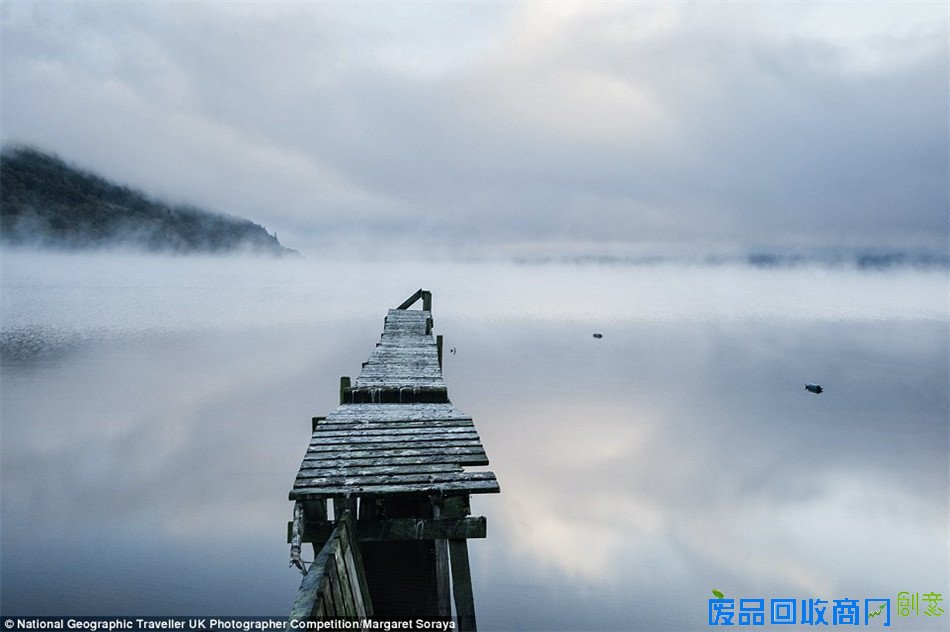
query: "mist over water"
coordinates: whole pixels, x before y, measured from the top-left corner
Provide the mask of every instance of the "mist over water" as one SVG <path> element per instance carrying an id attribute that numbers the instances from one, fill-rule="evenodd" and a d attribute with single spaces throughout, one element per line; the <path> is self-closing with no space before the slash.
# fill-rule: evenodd
<path id="1" fill-rule="evenodd" d="M 339 375 L 355 375 L 378 339 L 384 314 L 421 286 L 432 291 L 435 329 L 457 353 L 445 357 L 445 376 L 454 405 L 473 416 L 503 493 L 474 498 L 474 513 L 488 517 L 488 539 L 470 542 L 479 626 L 487 630 L 706 629 L 706 601 L 714 587 L 733 597 L 894 598 L 899 591 L 947 592 L 949 351 L 947 271 L 664 265 L 624 266 L 187 258 L 9 253 L 2 254 L 1 390 L 2 554 L 0 593 L 3 614 L 285 614 L 300 578 L 287 567 L 286 523 L 292 515 L 287 495 L 307 443 L 311 418 L 335 408 Z M 928 629 L 924 615 L 899 621 L 903 629 Z M 803 391 L 806 381 L 824 385 L 820 397 Z"/>

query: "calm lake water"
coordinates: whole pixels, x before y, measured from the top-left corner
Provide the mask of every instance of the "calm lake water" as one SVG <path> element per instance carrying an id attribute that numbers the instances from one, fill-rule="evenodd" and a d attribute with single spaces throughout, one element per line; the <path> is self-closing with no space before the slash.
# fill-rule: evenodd
<path id="1" fill-rule="evenodd" d="M 287 566 L 286 523 L 293 509 L 286 497 L 308 441 L 310 419 L 336 407 L 339 375 L 355 376 L 379 337 L 384 314 L 421 286 L 432 291 L 435 328 L 446 340 L 445 375 L 453 404 L 473 416 L 503 493 L 474 498 L 473 511 L 488 518 L 488 539 L 470 542 L 477 614 L 483 630 L 707 630 L 707 601 L 714 587 L 735 598 L 895 599 L 899 591 L 948 593 L 948 473 L 950 469 L 950 354 L 947 271 L 664 265 L 606 266 L 240 260 L 52 255 L 2 253 L 2 379 L 0 608 L 3 614 L 284 615 L 301 577 Z M 900 629 L 944 629 L 922 611 L 895 621 Z M 823 384 L 820 397 L 804 391 L 806 381 Z"/>

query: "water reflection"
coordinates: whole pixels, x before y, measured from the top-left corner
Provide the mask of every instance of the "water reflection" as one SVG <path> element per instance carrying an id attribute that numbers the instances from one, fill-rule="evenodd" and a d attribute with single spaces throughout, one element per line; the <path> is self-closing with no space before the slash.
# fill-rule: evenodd
<path id="1" fill-rule="evenodd" d="M 580 627 L 597 630 L 603 621 L 615 621 L 618 628 L 693 628 L 713 583 L 728 585 L 730 594 L 805 595 L 897 593 L 900 585 L 945 583 L 947 508 L 947 327 L 939 323 L 770 322 L 637 323 L 609 337 L 610 347 L 581 336 L 578 328 L 537 327 L 478 332 L 465 346 L 477 349 L 484 361 L 457 378 L 449 369 L 455 402 L 481 420 L 480 429 L 504 491 L 493 514 L 517 562 L 493 556 L 481 566 L 489 576 L 515 576 L 549 586 L 553 577 L 569 593 L 579 585 L 597 588 L 585 607 L 607 618 Z M 818 375 L 828 389 L 820 398 L 803 391 L 804 377 Z M 664 603 L 623 609 L 653 589 L 667 595 Z M 576 628 L 581 622 L 558 623 L 538 612 L 543 627 Z M 475 376 L 493 373 L 492 385 L 479 384 Z M 671 605 L 672 595 L 683 595 L 686 604 Z M 489 588 L 498 599 L 511 599 Z"/>
<path id="2" fill-rule="evenodd" d="M 945 276 L 797 271 L 462 267 L 381 269 L 375 282 L 368 265 L 350 270 L 369 287 L 340 287 L 314 267 L 193 266 L 185 283 L 163 275 L 158 264 L 96 276 L 94 261 L 43 272 L 17 261 L 4 267 L 2 398 L 2 600 L 4 613 L 271 614 L 287 612 L 298 578 L 286 568 L 285 524 L 291 509 L 285 498 L 309 434 L 309 418 L 334 408 L 338 376 L 356 373 L 379 335 L 384 311 L 422 284 L 434 290 L 436 328 L 458 352 L 445 360 L 452 402 L 474 418 L 504 493 L 475 499 L 473 511 L 489 517 L 489 538 L 470 544 L 479 621 L 482 629 L 705 629 L 705 600 L 714 586 L 734 596 L 860 598 L 911 590 L 946 592 L 948 501 L 948 328 L 941 306 Z M 820 397 L 803 391 L 809 380 L 824 384 Z M 802 274 L 820 277 L 821 292 L 802 280 Z M 96 286 L 91 296 L 75 289 L 84 282 Z"/>

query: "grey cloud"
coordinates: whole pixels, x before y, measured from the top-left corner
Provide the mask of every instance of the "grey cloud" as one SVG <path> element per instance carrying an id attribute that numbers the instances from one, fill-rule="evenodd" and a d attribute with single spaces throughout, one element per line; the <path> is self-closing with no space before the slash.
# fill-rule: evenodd
<path id="1" fill-rule="evenodd" d="M 237 4 L 59 5 L 6 6 L 3 26 L 4 138 L 38 143 L 107 174 L 164 195 L 250 216 L 288 239 L 344 233 L 374 242 L 434 236 L 460 246 L 564 241 L 711 242 L 818 244 L 857 243 L 943 246 L 947 236 L 947 36 L 940 13 L 921 4 L 904 19 L 902 6 L 835 8 L 823 23 L 812 15 L 823 8 L 768 5 L 685 10 L 679 5 L 473 5 L 389 7 L 381 17 L 357 5 Z"/>

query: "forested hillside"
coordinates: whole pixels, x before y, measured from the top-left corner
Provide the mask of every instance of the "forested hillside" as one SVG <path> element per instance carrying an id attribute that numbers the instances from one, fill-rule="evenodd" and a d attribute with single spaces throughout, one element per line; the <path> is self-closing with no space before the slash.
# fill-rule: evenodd
<path id="1" fill-rule="evenodd" d="M 171 206 L 150 198 L 143 193 L 111 182 L 93 174 L 77 169 L 58 158 L 33 148 L 3 148 L 0 158 L 0 240 L 6 244 L 73 249 L 119 247 L 184 254 L 245 252 L 276 255 L 297 254 L 292 250 L 285 248 L 262 226 L 247 220 L 213 213 L 189 206 Z"/>

